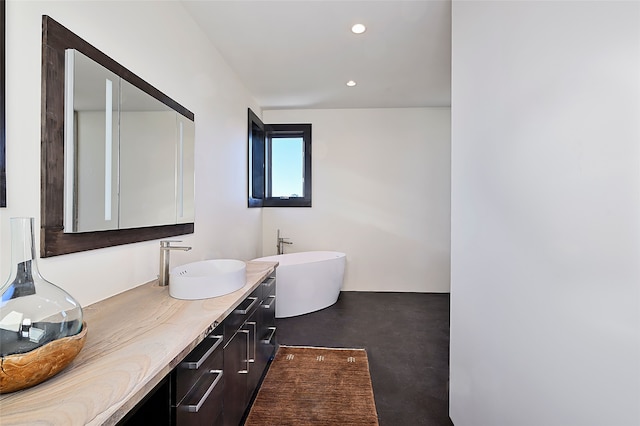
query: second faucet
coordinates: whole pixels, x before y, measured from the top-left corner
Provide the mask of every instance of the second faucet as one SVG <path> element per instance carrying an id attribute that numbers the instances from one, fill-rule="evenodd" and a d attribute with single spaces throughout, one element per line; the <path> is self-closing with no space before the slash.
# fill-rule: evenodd
<path id="1" fill-rule="evenodd" d="M 290 238 L 282 237 L 280 235 L 280 229 L 277 229 L 277 254 L 279 255 L 284 254 L 283 247 L 284 244 L 292 245 L 293 243 L 289 241 L 286 241 Z"/>

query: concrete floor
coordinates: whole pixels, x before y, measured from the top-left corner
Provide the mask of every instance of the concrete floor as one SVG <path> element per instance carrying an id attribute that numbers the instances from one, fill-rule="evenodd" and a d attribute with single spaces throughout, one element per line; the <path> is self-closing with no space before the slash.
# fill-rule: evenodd
<path id="1" fill-rule="evenodd" d="M 296 317 L 276 319 L 278 344 L 335 347 L 363 348 L 367 350 L 380 426 L 412 425 L 437 426 L 453 425 L 448 416 L 449 341 L 449 294 L 419 293 L 342 292 L 336 304 L 320 311 Z"/>

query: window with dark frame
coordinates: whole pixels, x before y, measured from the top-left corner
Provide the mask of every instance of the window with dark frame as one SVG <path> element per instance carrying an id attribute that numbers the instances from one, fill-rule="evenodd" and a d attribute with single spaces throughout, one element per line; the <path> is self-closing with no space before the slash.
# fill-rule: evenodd
<path id="1" fill-rule="evenodd" d="M 249 184 L 248 207 L 311 207 L 311 124 L 264 124 L 249 108 L 248 113 L 248 178 Z"/>

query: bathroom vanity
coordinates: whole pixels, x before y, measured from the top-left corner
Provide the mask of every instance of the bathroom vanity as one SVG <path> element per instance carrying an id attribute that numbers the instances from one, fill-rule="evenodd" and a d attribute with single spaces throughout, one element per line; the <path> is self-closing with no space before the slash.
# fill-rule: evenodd
<path id="1" fill-rule="evenodd" d="M 154 281 L 83 308 L 88 334 L 84 348 L 69 366 L 55 377 L 32 388 L 0 396 L 0 422 L 3 426 L 31 424 L 66 425 L 94 425 L 139 424 L 136 419 L 145 418 L 144 424 L 163 425 L 199 424 L 198 414 L 208 416 L 208 424 L 235 425 L 239 423 L 275 350 L 275 262 L 247 262 L 247 282 L 243 288 L 227 295 L 209 299 L 187 301 L 170 298 L 167 287 L 161 287 Z"/>

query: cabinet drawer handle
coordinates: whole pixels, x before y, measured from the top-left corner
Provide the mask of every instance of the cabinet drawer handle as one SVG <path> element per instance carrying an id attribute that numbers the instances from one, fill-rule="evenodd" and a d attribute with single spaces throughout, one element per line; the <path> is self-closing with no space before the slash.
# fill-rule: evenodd
<path id="1" fill-rule="evenodd" d="M 218 335 L 208 337 L 218 339 L 206 352 L 201 358 L 196 361 L 185 361 L 181 363 L 181 366 L 190 369 L 197 369 L 201 366 L 223 341 L 223 336 Z"/>
<path id="2" fill-rule="evenodd" d="M 238 314 L 246 315 L 256 303 L 257 303 L 258 299 L 257 297 L 249 297 L 246 299 L 252 299 L 252 301 L 250 305 L 245 309 L 237 309 L 233 311 L 233 313 Z"/>
<path id="3" fill-rule="evenodd" d="M 197 404 L 189 404 L 184 406 L 188 412 L 198 412 L 209 396 L 213 390 L 219 382 L 223 375 L 223 370 L 211 370 L 209 374 L 217 374 L 217 376 L 210 386 L 208 388 L 205 393 L 202 397 Z"/>
<path id="4" fill-rule="evenodd" d="M 270 344 L 274 336 L 276 331 L 276 327 L 268 327 L 268 330 L 270 330 L 270 335 L 266 338 L 261 340 L 261 343 L 264 344 Z"/>
<path id="5" fill-rule="evenodd" d="M 275 283 L 276 279 L 275 277 L 270 277 L 262 283 L 263 286 L 267 288 L 269 288 Z"/>
<path id="6" fill-rule="evenodd" d="M 236 333 L 241 333 L 245 334 L 246 338 L 246 357 L 245 361 L 246 369 L 238 371 L 238 374 L 248 374 L 249 372 L 249 362 L 250 364 L 249 357 L 249 334 L 250 334 L 249 330 L 241 329 Z"/>
<path id="7" fill-rule="evenodd" d="M 248 339 L 253 342 L 253 345 L 249 344 L 248 349 L 248 362 L 250 363 L 254 363 L 256 358 L 256 352 L 257 330 L 257 323 L 253 321 L 247 321 L 245 324 L 253 327 L 253 339 Z M 249 349 L 252 345 L 253 347 L 253 356 L 249 356 Z M 251 331 L 249 331 L 249 335 L 251 335 Z"/>
<path id="8" fill-rule="evenodd" d="M 262 307 L 266 309 L 271 309 L 271 307 L 276 298 L 276 296 L 272 295 L 273 296 L 268 296 L 268 299 L 270 299 L 268 304 L 264 303 L 263 305 L 262 303 Z"/>

